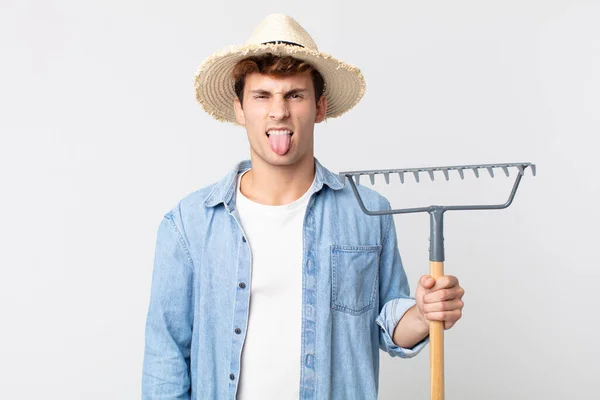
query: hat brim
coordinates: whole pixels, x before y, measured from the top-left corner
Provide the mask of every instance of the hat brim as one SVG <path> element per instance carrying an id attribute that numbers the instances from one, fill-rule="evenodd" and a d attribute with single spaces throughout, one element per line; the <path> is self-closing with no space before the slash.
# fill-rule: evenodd
<path id="1" fill-rule="evenodd" d="M 205 59 L 199 67 L 194 77 L 194 83 L 196 98 L 206 112 L 219 121 L 230 122 L 239 125 L 236 119 L 233 104 L 235 96 L 234 85 L 231 73 L 236 63 L 245 58 L 270 53 L 277 55 L 288 55 L 307 62 L 316 68 L 323 77 L 325 84 L 324 94 L 328 103 L 325 118 L 334 118 L 343 114 L 355 106 L 363 96 L 366 86 L 364 77 L 358 68 L 340 61 L 328 54 L 298 46 L 282 44 L 258 44 L 250 45 L 231 46 L 215 53 Z"/>

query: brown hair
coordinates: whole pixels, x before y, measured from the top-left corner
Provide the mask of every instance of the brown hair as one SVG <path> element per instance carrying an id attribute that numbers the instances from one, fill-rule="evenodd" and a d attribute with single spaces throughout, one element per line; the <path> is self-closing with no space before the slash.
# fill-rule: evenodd
<path id="1" fill-rule="evenodd" d="M 315 101 L 317 104 L 324 91 L 325 83 L 321 74 L 310 64 L 304 61 L 295 58 L 291 56 L 278 56 L 271 53 L 267 53 L 259 56 L 252 56 L 239 61 L 234 67 L 231 76 L 234 80 L 234 90 L 241 104 L 243 99 L 243 93 L 245 82 L 245 78 L 248 74 L 255 73 L 259 73 L 274 76 L 290 76 L 301 73 L 310 72 L 312 78 L 315 95 Z"/>

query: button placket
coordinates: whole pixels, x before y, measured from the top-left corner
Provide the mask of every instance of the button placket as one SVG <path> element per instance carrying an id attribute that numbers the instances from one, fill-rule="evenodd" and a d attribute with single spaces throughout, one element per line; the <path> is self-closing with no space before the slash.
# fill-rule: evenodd
<path id="1" fill-rule="evenodd" d="M 312 203 L 315 201 L 312 197 L 307 209 L 306 223 L 303 228 L 304 237 L 308 238 L 304 241 L 304 262 L 305 268 L 303 268 L 303 315 L 302 326 L 303 346 L 301 370 L 301 382 L 300 397 L 303 399 L 314 399 L 316 387 L 316 373 L 315 369 L 317 360 L 315 356 L 316 340 L 316 269 L 314 264 L 315 254 L 315 243 L 316 239 L 315 234 L 314 218 L 311 214 Z"/>
<path id="2" fill-rule="evenodd" d="M 230 366 L 230 387 L 234 398 L 238 389 L 241 357 L 241 353 L 244 341 L 244 337 L 243 333 L 247 323 L 249 298 L 250 293 L 247 289 L 250 281 L 251 271 L 251 257 L 247 239 L 239 220 L 239 216 L 234 209 L 232 216 L 241 231 L 241 240 L 238 244 L 238 252 L 237 285 L 235 297 L 235 318 L 233 322 L 233 329 Z"/>

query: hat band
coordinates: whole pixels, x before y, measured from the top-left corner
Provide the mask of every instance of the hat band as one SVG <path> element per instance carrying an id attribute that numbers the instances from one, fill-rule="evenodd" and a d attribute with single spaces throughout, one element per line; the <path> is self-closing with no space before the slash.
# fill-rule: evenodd
<path id="1" fill-rule="evenodd" d="M 293 42 L 283 41 L 271 41 L 267 42 L 264 42 L 260 44 L 279 44 L 281 43 L 289 45 L 298 46 L 304 48 L 304 46 Z"/>

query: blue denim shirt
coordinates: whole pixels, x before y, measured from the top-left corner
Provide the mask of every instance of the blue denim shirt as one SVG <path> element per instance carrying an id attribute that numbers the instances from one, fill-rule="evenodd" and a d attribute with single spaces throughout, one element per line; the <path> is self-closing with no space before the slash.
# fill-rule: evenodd
<path id="1" fill-rule="evenodd" d="M 145 348 L 142 379 L 143 399 L 235 399 L 238 386 L 241 355 L 248 322 L 251 281 L 251 255 L 235 204 L 236 174 L 251 168 L 251 161 L 241 161 L 222 181 L 189 194 L 164 216 L 158 228 L 150 299 L 145 330 Z M 369 216 L 362 212 L 351 189 L 340 176 L 329 171 L 315 158 L 316 175 L 303 223 L 302 300 L 300 399 L 377 399 L 380 349 L 403 358 L 414 357 L 428 342 L 428 337 L 411 349 L 395 346 L 391 337 L 395 326 L 406 311 L 415 304 L 399 254 L 394 221 L 391 215 Z M 366 207 L 372 209 L 391 209 L 388 200 L 370 188 L 358 186 Z M 281 335 L 286 335 L 286 326 L 281 326 Z"/>

